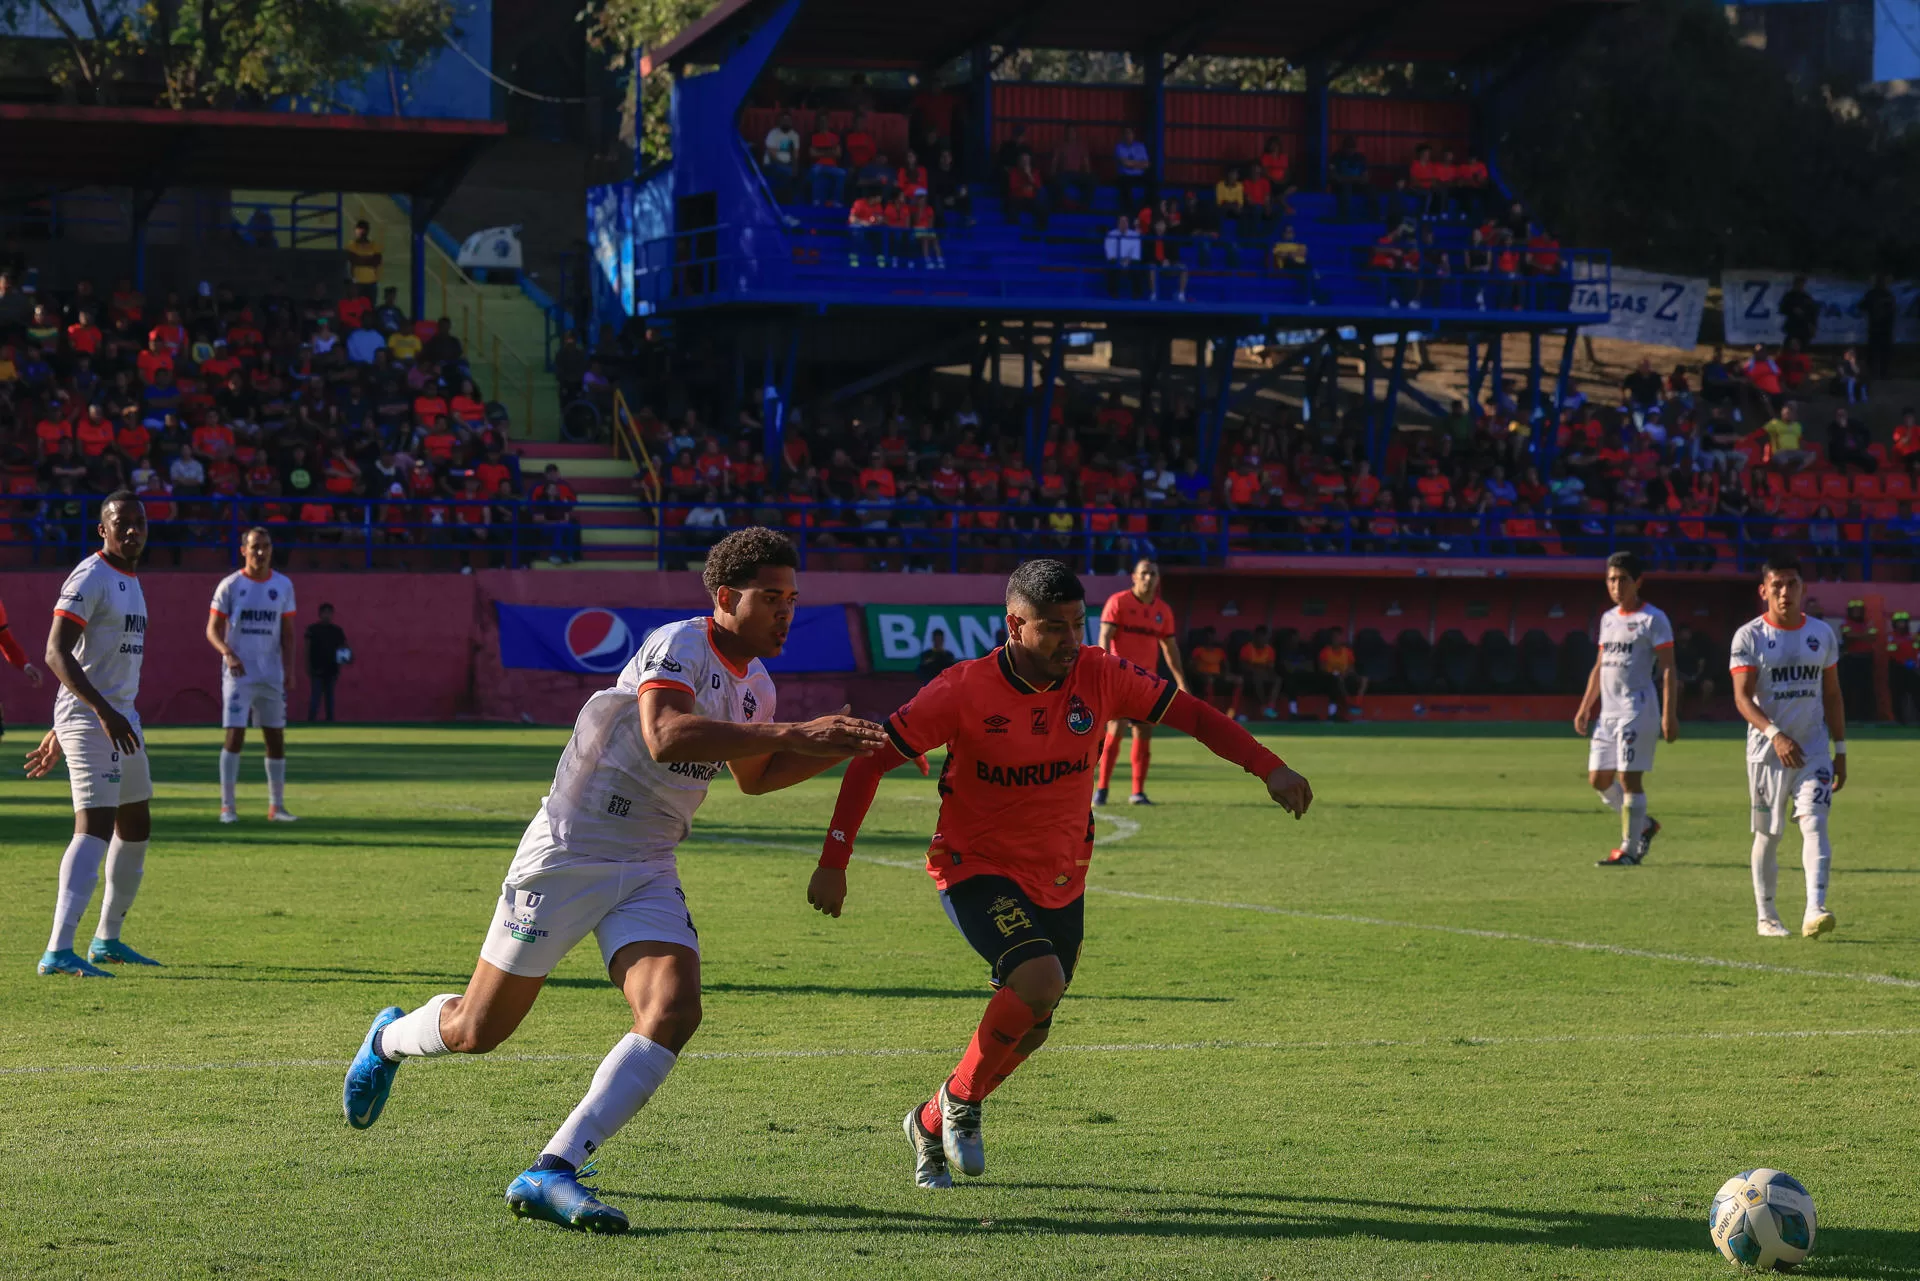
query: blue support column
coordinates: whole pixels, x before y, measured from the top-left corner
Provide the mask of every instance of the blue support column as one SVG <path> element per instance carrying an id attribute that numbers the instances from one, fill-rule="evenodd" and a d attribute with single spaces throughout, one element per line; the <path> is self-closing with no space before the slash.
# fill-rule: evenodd
<path id="1" fill-rule="evenodd" d="M 1149 116 L 1146 142 L 1150 158 L 1149 176 L 1157 198 L 1165 183 L 1166 110 L 1165 79 L 1166 59 L 1163 51 L 1156 47 L 1149 50 L 1146 56 L 1145 77 Z"/>
<path id="2" fill-rule="evenodd" d="M 777 392 L 775 411 L 766 413 L 763 418 L 764 449 L 769 481 L 776 482 L 780 479 L 783 465 L 784 429 L 788 407 L 791 401 L 799 341 L 799 328 L 797 324 L 789 331 L 784 363 Z M 769 344 L 769 360 L 772 354 Z"/>
<path id="3" fill-rule="evenodd" d="M 1063 328 L 1055 323 L 1047 359 L 1037 421 L 1029 431 L 1026 444 L 1026 456 L 1028 468 L 1037 474 L 1041 470 L 1043 442 L 1050 428 L 1052 408 L 1056 385 L 1063 371 L 1065 348 Z"/>
<path id="4" fill-rule="evenodd" d="M 982 41 L 974 46 L 970 59 L 973 126 L 967 167 L 971 180 L 977 189 L 991 192 L 997 189 L 990 180 L 993 149 L 993 110 L 991 69 L 992 49 L 990 43 Z"/>
<path id="5" fill-rule="evenodd" d="M 1387 450 L 1397 426 L 1397 407 L 1403 385 L 1407 339 L 1407 334 L 1403 332 L 1396 337 L 1394 356 L 1388 383 L 1387 398 L 1379 429 L 1370 440 L 1369 457 L 1375 476 L 1383 474 Z"/>
<path id="6" fill-rule="evenodd" d="M 1306 69 L 1307 146 L 1311 152 L 1312 189 L 1323 191 L 1328 190 L 1330 147 L 1330 77 L 1328 65 L 1322 58 L 1309 63 Z"/>
<path id="7" fill-rule="evenodd" d="M 1216 379 L 1212 404 L 1207 411 L 1201 444 L 1201 471 L 1211 477 L 1217 462 L 1230 395 L 1234 363 L 1234 341 L 1231 337 L 1214 340 L 1212 344 Z"/>
<path id="8" fill-rule="evenodd" d="M 1528 420 L 1530 424 L 1537 424 L 1542 420 L 1541 388 L 1543 373 L 1541 340 L 1540 331 L 1536 330 L 1530 334 L 1530 350 L 1528 384 Z"/>

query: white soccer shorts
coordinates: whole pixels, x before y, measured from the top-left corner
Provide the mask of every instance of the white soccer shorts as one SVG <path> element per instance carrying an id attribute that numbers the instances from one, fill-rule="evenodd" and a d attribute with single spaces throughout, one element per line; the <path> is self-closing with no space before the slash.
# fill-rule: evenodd
<path id="1" fill-rule="evenodd" d="M 248 677 L 235 678 L 230 672 L 222 672 L 222 728 L 227 729 L 248 727 L 250 712 L 254 727 L 284 729 L 286 722 L 286 700 L 283 683 Z"/>
<path id="2" fill-rule="evenodd" d="M 54 729 L 66 759 L 75 811 L 109 808 L 151 800 L 153 790 L 144 735 L 138 716 L 128 716 L 134 730 L 141 738 L 142 750 L 126 755 L 116 749 L 91 708 L 79 707 L 57 711 Z"/>
<path id="3" fill-rule="evenodd" d="M 480 955 L 485 961 L 511 974 L 540 978 L 552 972 L 564 956 L 591 931 L 596 937 L 605 967 L 625 945 L 638 941 L 673 943 L 699 952 L 698 937 L 672 860 L 640 862 L 561 857 L 560 861 L 522 871 L 519 858 L 511 870 Z"/>
<path id="4" fill-rule="evenodd" d="M 1649 707 L 1630 717 L 1603 717 L 1595 724 L 1590 738 L 1589 771 L 1645 772 L 1652 771 L 1656 747 L 1660 737 L 1660 714 L 1657 707 Z"/>
<path id="5" fill-rule="evenodd" d="M 1772 836 L 1784 832 L 1789 822 L 1805 815 L 1828 816 L 1831 810 L 1833 767 L 1831 759 L 1824 754 L 1817 758 L 1809 755 L 1801 769 L 1788 769 L 1770 749 L 1767 759 L 1748 762 L 1749 791 L 1752 814 L 1751 830 L 1757 834 Z"/>

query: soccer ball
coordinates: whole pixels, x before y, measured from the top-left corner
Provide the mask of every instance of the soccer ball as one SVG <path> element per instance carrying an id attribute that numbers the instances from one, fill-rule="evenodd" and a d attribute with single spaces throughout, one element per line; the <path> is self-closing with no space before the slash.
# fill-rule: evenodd
<path id="1" fill-rule="evenodd" d="M 1714 1197 L 1708 1218 L 1713 1244 L 1728 1261 L 1762 1270 L 1787 1271 L 1808 1259 L 1815 1240 L 1815 1206 L 1809 1191 L 1793 1177 L 1771 1168 L 1747 1170 L 1728 1180 Z"/>

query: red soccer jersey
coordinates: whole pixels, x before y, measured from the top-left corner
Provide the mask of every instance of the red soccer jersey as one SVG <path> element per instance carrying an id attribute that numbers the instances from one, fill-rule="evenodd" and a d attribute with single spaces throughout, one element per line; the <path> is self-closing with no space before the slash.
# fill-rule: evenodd
<path id="1" fill-rule="evenodd" d="M 1030 685 L 1015 672 L 1004 646 L 983 658 L 956 663 L 889 718 L 886 727 L 896 749 L 909 758 L 945 744 L 949 754 L 940 780 L 941 812 L 928 854 L 928 870 L 942 890 L 982 873 L 1009 877 L 1040 906 L 1064 907 L 1083 895 L 1092 852 L 1091 800 L 1102 729 L 1109 720 L 1160 721 L 1174 697 L 1177 687 L 1141 667 L 1086 646 L 1064 680 L 1043 688 Z"/>
<path id="2" fill-rule="evenodd" d="M 1102 625 L 1111 624 L 1115 629 L 1111 652 L 1149 671 L 1157 671 L 1160 655 L 1160 640 L 1176 635 L 1175 619 L 1171 608 L 1158 595 L 1151 602 L 1141 603 L 1130 589 L 1123 589 L 1109 597 L 1101 613 Z"/>

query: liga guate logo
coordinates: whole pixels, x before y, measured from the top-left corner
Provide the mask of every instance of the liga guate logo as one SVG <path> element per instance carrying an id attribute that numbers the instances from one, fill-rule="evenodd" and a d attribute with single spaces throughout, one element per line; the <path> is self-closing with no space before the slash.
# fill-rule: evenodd
<path id="1" fill-rule="evenodd" d="M 636 649 L 635 639 L 627 623 L 614 612 L 603 608 L 591 607 L 577 610 L 568 621 L 565 631 L 567 649 L 573 661 L 586 670 L 599 673 L 615 672 L 624 665 Z"/>

